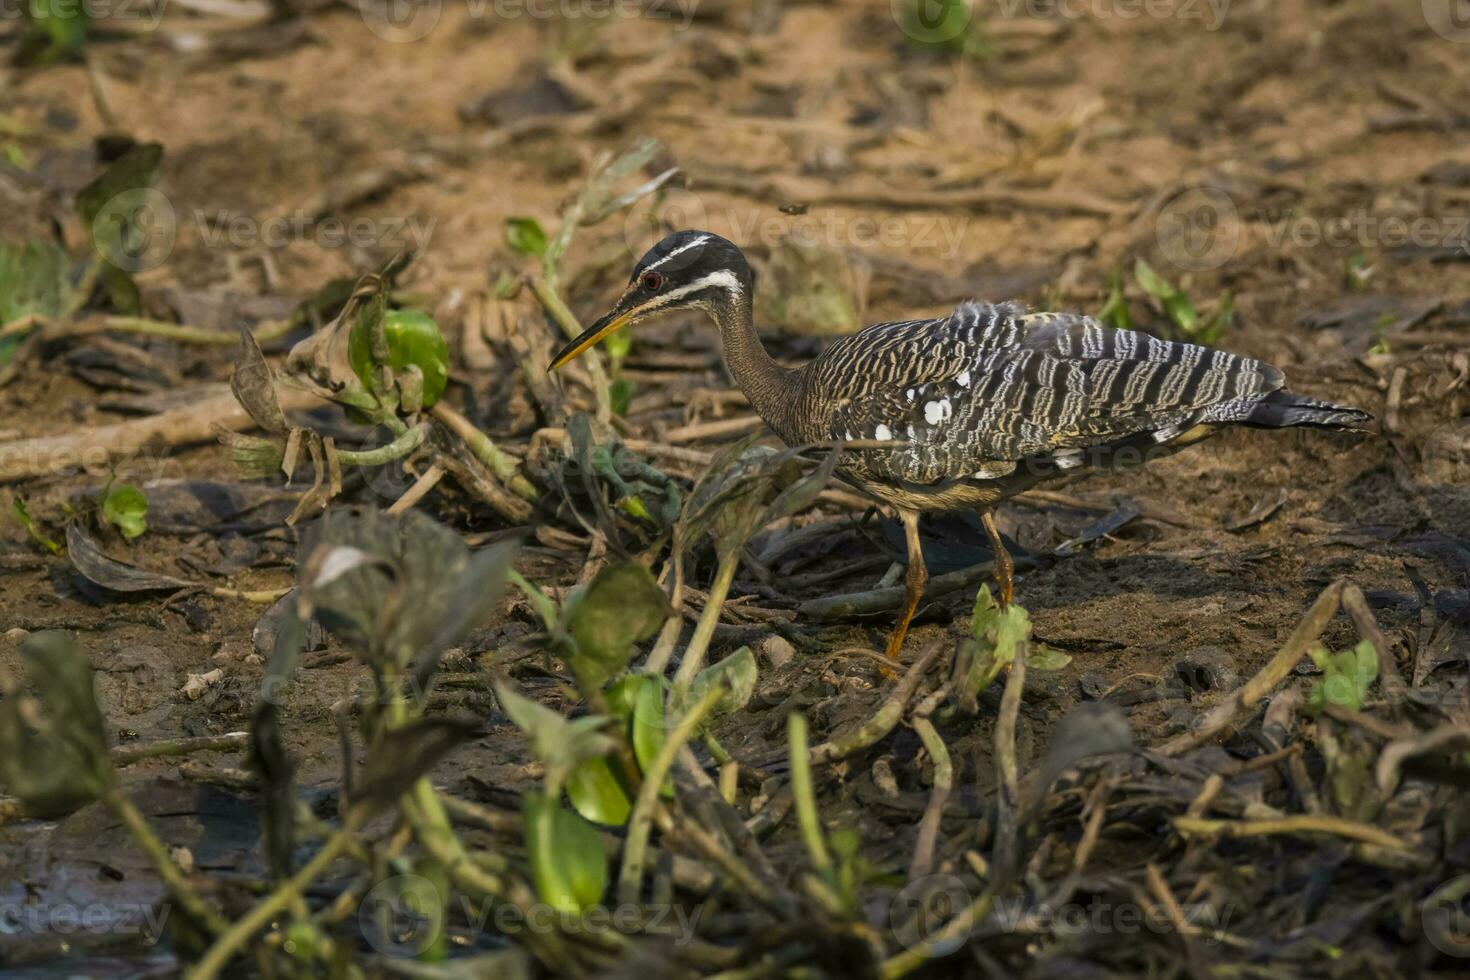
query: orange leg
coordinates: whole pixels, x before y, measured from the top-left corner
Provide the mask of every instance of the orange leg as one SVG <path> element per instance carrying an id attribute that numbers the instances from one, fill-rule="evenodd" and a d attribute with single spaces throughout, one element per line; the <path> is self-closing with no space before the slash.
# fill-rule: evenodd
<path id="1" fill-rule="evenodd" d="M 928 579 L 918 529 L 919 513 L 901 510 L 899 515 L 904 525 L 907 554 L 906 597 L 902 614 L 888 643 L 886 652 L 888 657 L 895 661 L 899 659 L 908 628 L 923 596 Z"/>
<path id="2" fill-rule="evenodd" d="M 999 602 L 1002 609 L 1010 605 L 1014 597 L 1014 561 L 1005 546 L 994 520 L 993 511 L 988 510 L 981 512 L 981 519 L 990 539 L 995 556 L 995 571 L 999 587 Z"/>

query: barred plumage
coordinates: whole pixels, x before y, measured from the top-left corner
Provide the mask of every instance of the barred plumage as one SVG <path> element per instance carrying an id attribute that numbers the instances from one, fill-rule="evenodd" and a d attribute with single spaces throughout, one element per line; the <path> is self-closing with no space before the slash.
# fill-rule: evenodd
<path id="1" fill-rule="evenodd" d="M 753 275 L 738 247 L 708 232 L 680 232 L 665 239 L 643 257 L 614 309 L 558 354 L 551 367 L 558 367 L 617 328 L 658 312 L 694 306 L 708 312 L 720 327 L 727 365 L 756 410 L 787 443 L 874 440 L 894 446 L 845 452 L 838 465 L 841 475 L 868 493 L 896 506 L 904 523 L 909 556 L 908 600 L 887 652 L 896 657 L 926 581 L 917 529 L 919 511 L 979 507 L 996 552 L 1002 603 L 1011 600 L 1011 564 L 989 510 L 996 502 L 1047 479 L 1086 469 L 1135 465 L 1193 444 L 1223 426 L 1362 428 L 1373 418 L 1368 413 L 1287 392 L 1282 372 L 1264 362 L 1192 344 L 1168 342 L 1138 331 L 1111 329 L 1084 315 L 1026 312 L 1014 304 L 963 303 L 947 317 L 878 324 L 834 343 L 811 363 L 795 371 L 778 366 L 761 345 L 751 320 Z"/>

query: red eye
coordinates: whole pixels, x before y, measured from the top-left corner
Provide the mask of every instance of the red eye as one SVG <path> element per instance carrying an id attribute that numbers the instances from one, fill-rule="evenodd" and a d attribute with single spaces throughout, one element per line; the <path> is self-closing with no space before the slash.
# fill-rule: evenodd
<path id="1" fill-rule="evenodd" d="M 644 289 L 650 292 L 656 292 L 661 289 L 664 283 L 664 279 L 661 274 L 654 272 L 649 272 L 643 276 L 641 283 Z"/>

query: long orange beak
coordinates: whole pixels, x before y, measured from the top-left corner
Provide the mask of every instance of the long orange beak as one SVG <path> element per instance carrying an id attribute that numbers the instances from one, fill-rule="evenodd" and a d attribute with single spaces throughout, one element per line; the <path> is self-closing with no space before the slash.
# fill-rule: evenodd
<path id="1" fill-rule="evenodd" d="M 548 372 L 557 370 L 624 325 L 632 318 L 632 310 L 619 313 L 616 309 L 597 321 L 589 328 L 566 345 L 552 360 L 548 367 Z"/>

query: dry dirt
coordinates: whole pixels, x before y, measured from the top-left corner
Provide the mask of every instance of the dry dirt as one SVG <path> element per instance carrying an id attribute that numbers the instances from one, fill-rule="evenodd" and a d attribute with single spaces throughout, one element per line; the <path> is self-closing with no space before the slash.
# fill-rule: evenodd
<path id="1" fill-rule="evenodd" d="M 1406 678 L 1450 702 L 1463 697 L 1470 646 L 1470 454 L 1466 419 L 1470 292 L 1463 222 L 1470 211 L 1470 36 L 1442 37 L 1415 2 L 1235 0 L 1212 31 L 1213 12 L 1124 18 L 1125 0 L 1081 5 L 1087 17 L 1008 16 L 993 2 L 985 54 L 970 59 L 910 44 L 884 2 L 702 2 L 685 30 L 673 3 L 666 18 L 539 18 L 536 5 L 448 6 L 427 37 L 399 44 L 377 37 L 357 10 L 329 3 L 258 26 L 169 7 L 157 33 L 109 32 L 88 47 L 112 120 L 103 119 L 81 65 L 0 72 L 0 140 L 34 184 L 0 173 L 6 239 L 45 234 L 71 194 L 96 173 L 92 141 L 110 131 L 165 145 L 159 188 L 175 213 L 177 241 L 164 263 L 137 276 L 153 315 L 231 328 L 236 318 L 275 314 L 334 278 L 367 272 L 404 246 L 423 245 L 402 286 L 427 300 L 456 337 L 453 400 L 490 434 L 516 444 L 540 426 L 494 324 L 494 283 L 523 264 L 505 245 L 506 218 L 533 216 L 548 228 L 599 157 L 651 135 L 665 147 L 650 169 L 681 168 L 672 220 L 728 235 L 764 264 L 783 237 L 804 234 L 846 257 L 870 322 L 938 313 L 970 295 L 1097 313 L 1113 273 L 1143 256 L 1207 307 L 1229 289 L 1238 313 L 1219 346 L 1275 362 L 1300 391 L 1373 410 L 1382 424 L 1370 434 L 1235 431 L 1144 470 L 1052 488 L 1072 498 L 1006 504 L 1000 523 L 1037 562 L 1017 583 L 1040 640 L 1073 656 L 1068 668 L 1032 683 L 1018 728 L 1024 769 L 1066 707 L 1110 691 L 1146 745 L 1175 734 L 1276 652 L 1322 588 L 1345 576 L 1365 592 Z M 263 606 L 202 593 L 120 600 L 81 587 L 66 560 L 40 553 L 15 521 L 0 522 L 0 665 L 14 665 L 23 630 L 73 629 L 91 655 L 118 744 L 244 729 L 263 669 L 251 637 Z M 735 756 L 755 758 L 782 743 L 784 707 L 813 705 L 814 738 L 866 714 L 883 679 L 868 659 L 831 651 L 881 646 L 887 620 L 823 624 L 790 617 L 796 600 L 874 588 L 887 566 L 883 534 L 847 531 L 779 568 L 772 592 L 742 574 L 734 591 L 776 610 L 799 655 L 781 666 L 765 663 L 755 712 L 721 734 Z M 167 480 L 237 481 L 227 452 L 210 444 L 132 454 L 118 474 L 154 492 L 152 530 L 133 545 L 105 537 L 110 553 L 147 568 L 244 590 L 290 584 L 296 551 L 280 486 L 250 490 L 252 507 L 210 517 L 170 512 Z M 0 394 L 0 439 L 52 435 L 130 416 L 118 403 L 226 379 L 234 349 L 123 337 L 45 343 Z M 90 809 L 57 824 L 17 823 L 0 830 L 0 904 L 97 894 L 115 903 L 159 894 L 117 826 Z M 242 876 L 261 872 L 247 793 L 205 773 L 243 764 L 227 754 L 133 766 L 138 798 L 199 865 Z M 537 774 L 528 752 L 486 693 L 496 651 L 533 629 L 530 610 L 512 602 L 450 660 L 438 699 L 486 714 L 493 730 L 435 771 L 436 782 L 470 797 L 505 804 Z M 634 348 L 629 371 L 646 398 L 630 430 L 656 440 L 680 425 L 748 414 L 744 402 L 690 394 L 727 388 L 709 327 L 697 319 L 651 330 Z M 329 645 L 286 703 L 286 728 L 307 793 L 329 794 L 340 772 L 330 705 L 366 684 L 362 667 L 334 660 Z M 600 313 L 646 238 L 621 215 L 578 233 L 563 290 L 579 315 Z M 876 808 L 866 761 L 822 786 L 828 817 L 860 828 L 878 866 L 904 865 L 917 812 Z M 15 483 L 53 537 L 107 475 L 74 472 Z M 0 928 L 0 962 L 41 968 L 62 945 L 99 957 L 110 943 Z M 965 634 L 972 588 L 932 601 L 909 640 L 908 655 Z M 376 241 L 333 248 L 309 229 L 285 242 L 252 240 L 299 214 L 359 220 Z M 587 552 L 544 537 L 522 556 L 522 572 L 548 586 L 576 583 Z M 956 784 L 981 795 L 992 785 L 987 714 L 955 743 Z M 507 524 L 448 491 L 422 505 L 467 532 L 499 532 Z M 1144 515 L 1056 557 L 1053 553 L 1126 498 Z M 772 350 L 795 361 L 811 355 L 821 340 L 765 328 Z M 1211 236 L 1196 262 L 1169 235 L 1181 220 Z M 1129 288 L 1137 325 L 1166 330 L 1165 317 Z M 403 483 L 360 488 L 354 499 L 386 505 Z M 87 348 L 121 372 L 78 371 L 77 347 Z M 181 693 L 190 674 L 222 673 L 196 700 Z M 1337 650 L 1356 642 L 1341 616 L 1323 638 Z M 907 732 L 884 749 L 904 763 L 920 751 Z M 551 694 L 548 676 L 521 664 L 525 685 Z M 123 968 L 97 958 L 55 974 Z M 783 575 L 834 573 L 782 590 Z M 712 568 L 697 565 L 690 585 L 705 589 Z M 220 238 L 218 211 L 240 216 Z"/>

